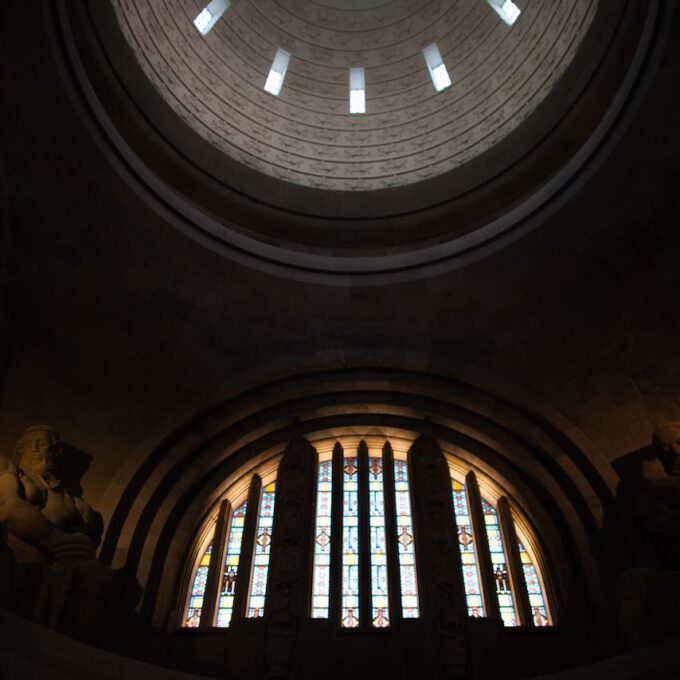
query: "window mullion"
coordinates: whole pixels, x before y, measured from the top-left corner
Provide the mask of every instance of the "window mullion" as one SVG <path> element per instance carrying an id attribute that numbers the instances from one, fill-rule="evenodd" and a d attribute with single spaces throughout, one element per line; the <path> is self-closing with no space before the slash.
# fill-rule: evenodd
<path id="1" fill-rule="evenodd" d="M 399 562 L 397 542 L 396 506 L 395 499 L 394 458 L 391 445 L 387 442 L 383 448 L 383 462 L 385 509 L 385 524 L 387 559 L 390 617 L 394 624 L 402 619 L 401 588 L 399 570 Z"/>
<path id="2" fill-rule="evenodd" d="M 361 440 L 357 453 L 358 462 L 359 520 L 359 572 L 360 614 L 359 618 L 361 626 L 367 627 L 371 625 L 372 600 L 371 593 L 370 535 L 369 504 L 368 463 L 368 449 L 365 442 Z"/>
<path id="3" fill-rule="evenodd" d="M 214 626 L 214 621 L 220 582 L 221 580 L 223 559 L 227 536 L 230 505 L 227 500 L 223 500 L 220 506 L 213 541 L 213 549 L 211 554 L 204 598 L 204 603 L 201 613 L 200 628 L 208 628 Z"/>
<path id="4" fill-rule="evenodd" d="M 331 552 L 330 575 L 330 595 L 329 616 L 330 620 L 337 623 L 341 623 L 342 577 L 343 543 L 343 476 L 344 454 L 342 446 L 338 441 L 333 448 L 333 468 L 332 477 L 333 481 L 331 511 Z"/>
<path id="5" fill-rule="evenodd" d="M 250 485 L 247 502 L 247 509 L 241 551 L 242 566 L 238 570 L 234 601 L 232 620 L 245 618 L 245 612 L 249 594 L 250 582 L 254 553 L 255 536 L 257 528 L 262 482 L 258 474 L 254 474 Z"/>
<path id="6" fill-rule="evenodd" d="M 521 625 L 528 626 L 533 625 L 533 619 L 518 546 L 518 541 L 515 530 L 510 507 L 507 498 L 503 497 L 498 500 L 497 508 L 502 538 L 505 545 L 506 554 L 508 559 L 508 567 L 515 597 Z"/>
<path id="7" fill-rule="evenodd" d="M 480 575 L 482 582 L 484 602 L 487 616 L 494 618 L 500 618 L 500 612 L 496 590 L 496 585 L 492 566 L 492 562 L 482 507 L 480 491 L 475 474 L 471 471 L 467 474 L 465 484 L 468 495 L 468 501 L 475 543 L 477 547 L 477 553 Z"/>

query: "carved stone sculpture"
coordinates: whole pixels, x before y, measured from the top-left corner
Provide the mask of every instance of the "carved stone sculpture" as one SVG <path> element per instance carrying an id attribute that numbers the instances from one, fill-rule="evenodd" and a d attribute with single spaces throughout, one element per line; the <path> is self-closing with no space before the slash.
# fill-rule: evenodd
<path id="1" fill-rule="evenodd" d="M 16 612 L 41 624 L 93 644 L 102 644 L 113 639 L 109 632 L 122 620 L 130 617 L 142 591 L 137 582 L 122 571 L 115 571 L 95 559 L 95 551 L 100 539 L 101 529 L 100 518 L 83 499 L 67 490 L 59 475 L 63 449 L 59 434 L 49 426 L 37 425 L 28 428 L 16 443 L 14 460 L 0 455 L 0 586 L 15 583 L 10 589 L 13 596 L 9 602 L 4 588 L 0 588 L 0 601 Z M 8 557 L 2 550 L 5 539 L 11 553 Z"/>
<path id="2" fill-rule="evenodd" d="M 8 542 L 19 563 L 67 564 L 75 561 L 94 558 L 96 546 L 100 540 L 98 518 L 87 503 L 80 498 L 74 497 L 63 488 L 59 475 L 59 458 L 62 448 L 59 435 L 51 426 L 35 425 L 27 429 L 16 444 L 14 461 L 0 455 L 0 521 L 5 522 L 9 533 Z"/>
<path id="3" fill-rule="evenodd" d="M 654 552 L 656 566 L 675 569 L 680 569 L 680 422 L 670 422 L 655 431 L 653 439 L 658 459 L 643 462 L 641 470 L 643 481 L 643 490 L 636 502 L 635 511 L 641 530 L 648 539 Z"/>

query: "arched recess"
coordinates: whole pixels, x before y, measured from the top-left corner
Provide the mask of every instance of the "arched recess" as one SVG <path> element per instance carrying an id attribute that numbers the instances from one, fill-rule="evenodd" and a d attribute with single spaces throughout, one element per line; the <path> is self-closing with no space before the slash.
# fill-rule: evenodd
<path id="1" fill-rule="evenodd" d="M 129 480 L 111 517 L 100 558 L 117 566 L 123 564 L 136 573 L 145 589 L 142 612 L 160 626 L 174 620 L 187 560 L 197 530 L 236 475 L 283 451 L 288 441 L 299 434 L 313 440 L 350 433 L 370 433 L 415 438 L 425 432 L 435 437 L 444 451 L 454 452 L 504 487 L 532 523 L 551 573 L 559 583 L 557 605 L 560 624 L 583 632 L 609 629 L 608 622 L 595 619 L 594 613 L 608 612 L 608 589 L 599 577 L 606 563 L 600 547 L 599 534 L 603 512 L 612 499 L 613 479 L 609 465 L 575 428 L 519 389 L 473 376 L 469 368 L 434 374 L 414 365 L 395 369 L 377 365 L 331 365 L 315 370 L 293 370 L 270 381 L 262 380 L 248 389 L 235 390 L 230 397 L 187 420 L 154 448 Z"/>

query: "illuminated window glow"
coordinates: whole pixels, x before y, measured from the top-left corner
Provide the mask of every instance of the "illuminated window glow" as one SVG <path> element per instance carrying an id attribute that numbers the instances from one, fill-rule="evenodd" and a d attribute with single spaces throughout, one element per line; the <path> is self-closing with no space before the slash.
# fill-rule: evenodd
<path id="1" fill-rule="evenodd" d="M 397 537 L 402 609 L 403 618 L 419 618 L 419 608 L 417 584 L 413 522 L 411 508 L 410 491 L 407 461 L 394 460 L 395 484 L 395 494 Z"/>
<path id="2" fill-rule="evenodd" d="M 279 95 L 281 91 L 287 70 L 291 54 L 279 48 L 277 51 L 264 86 L 264 90 L 275 96 Z"/>
<path id="3" fill-rule="evenodd" d="M 185 627 L 197 628 L 199 626 L 201 613 L 203 606 L 212 548 L 212 543 L 204 553 L 197 568 L 193 581 L 184 623 Z"/>
<path id="4" fill-rule="evenodd" d="M 364 68 L 351 68 L 349 79 L 349 106 L 351 114 L 362 114 L 366 112 L 365 91 L 365 75 Z"/>
<path id="5" fill-rule="evenodd" d="M 221 583 L 216 616 L 216 627 L 228 627 L 231 622 L 241 550 L 245 519 L 247 507 L 247 502 L 243 502 L 240 506 L 233 511 L 230 523 Z"/>
<path id="6" fill-rule="evenodd" d="M 342 577 L 341 626 L 353 628 L 359 626 L 359 530 L 358 491 L 358 472 L 357 461 L 356 457 L 344 458 L 343 475 L 343 542 Z"/>
<path id="7" fill-rule="evenodd" d="M 511 0 L 488 0 L 489 4 L 497 13 L 507 25 L 511 26 L 516 22 L 522 12 L 517 5 Z"/>
<path id="8" fill-rule="evenodd" d="M 328 618 L 329 614 L 331 542 L 332 473 L 332 460 L 320 462 L 318 475 L 314 553 L 314 560 L 312 602 L 312 618 Z"/>
<path id="9" fill-rule="evenodd" d="M 198 31 L 203 35 L 207 35 L 226 10 L 229 8 L 230 4 L 228 0 L 212 0 L 199 14 L 194 20 L 194 24 Z"/>
<path id="10" fill-rule="evenodd" d="M 494 578 L 501 617 L 506 626 L 518 626 L 516 610 L 508 568 L 508 563 L 502 539 L 497 512 L 493 506 L 482 498 L 482 506 L 486 528 Z"/>
<path id="11" fill-rule="evenodd" d="M 263 489 L 261 497 L 253 560 L 252 575 L 247 615 L 250 618 L 262 617 L 264 612 L 268 572 L 272 538 L 272 532 L 275 502 L 275 483 L 270 483 Z"/>
<path id="12" fill-rule="evenodd" d="M 423 49 L 423 54 L 434 86 L 436 91 L 441 91 L 451 86 L 451 80 L 436 43 L 434 43 Z"/>
<path id="13" fill-rule="evenodd" d="M 533 563 L 529 554 L 524 547 L 521 541 L 518 541 L 518 547 L 528 593 L 532 616 L 533 624 L 538 627 L 548 626 L 550 624 L 549 617 L 541 584 L 537 570 Z"/>
<path id="14" fill-rule="evenodd" d="M 452 488 L 453 500 L 458 536 L 458 543 L 461 559 L 464 587 L 467 605 L 468 615 L 474 617 L 485 616 L 478 562 L 467 496 L 465 486 L 461 483 L 452 479 Z"/>
<path id="15" fill-rule="evenodd" d="M 387 573 L 387 556 L 385 520 L 384 486 L 383 461 L 381 457 L 369 457 L 369 520 L 370 542 L 371 582 L 372 606 L 372 626 L 377 627 L 385 627 L 389 626 L 388 578 Z"/>

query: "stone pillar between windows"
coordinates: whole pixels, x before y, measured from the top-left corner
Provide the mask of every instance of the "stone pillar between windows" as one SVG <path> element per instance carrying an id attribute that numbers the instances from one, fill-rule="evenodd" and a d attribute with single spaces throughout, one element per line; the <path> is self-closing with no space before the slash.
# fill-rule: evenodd
<path id="1" fill-rule="evenodd" d="M 400 581 L 396 515 L 395 490 L 394 458 L 391 445 L 387 442 L 383 448 L 384 500 L 388 582 L 391 625 L 395 625 L 402 620 L 401 586 Z"/>
<path id="2" fill-rule="evenodd" d="M 520 624 L 526 626 L 533 626 L 533 619 L 518 546 L 518 541 L 515 530 L 509 503 L 505 497 L 501 497 L 498 502 L 497 509 L 502 537 L 505 546 L 508 563 L 508 569 L 519 615 Z"/>
<path id="3" fill-rule="evenodd" d="M 276 500 L 265 613 L 267 630 L 264 654 L 265 677 L 271 680 L 277 680 L 291 677 L 297 620 L 309 617 L 312 570 L 315 495 L 318 466 L 318 456 L 310 443 L 301 436 L 289 442 L 278 470 L 277 479 Z"/>
<path id="4" fill-rule="evenodd" d="M 330 584 L 329 594 L 330 598 L 329 609 L 329 618 L 336 625 L 340 625 L 341 621 L 343 539 L 343 479 L 344 453 L 342 445 L 338 442 L 334 447 L 333 454 L 331 521 L 331 549 Z"/>
<path id="5" fill-rule="evenodd" d="M 247 506 L 239 565 L 236 582 L 232 621 L 245 618 L 247 605 L 255 542 L 259 510 L 259 504 L 262 486 L 260 475 L 254 474 L 251 481 L 247 501 Z"/>
<path id="6" fill-rule="evenodd" d="M 200 628 L 209 628 L 214 626 L 214 622 L 217 600 L 223 576 L 223 565 L 227 534 L 228 522 L 230 511 L 230 505 L 227 500 L 223 500 L 220 507 L 214 533 L 212 553 L 211 554 L 204 598 L 204 603 L 201 613 Z"/>
<path id="7" fill-rule="evenodd" d="M 487 532 L 478 483 L 474 472 L 469 472 L 466 476 L 465 484 L 467 493 L 474 540 L 475 544 L 486 616 L 492 618 L 501 619 L 496 586 L 496 582 L 493 571 Z"/>
<path id="8" fill-rule="evenodd" d="M 450 474 L 445 458 L 436 440 L 428 435 L 423 435 L 414 442 L 408 453 L 409 472 L 413 494 L 413 512 L 418 579 L 422 617 L 434 619 L 438 630 L 442 664 L 440 679 L 451 680 L 467 677 L 465 628 L 466 610 L 452 500 Z"/>

